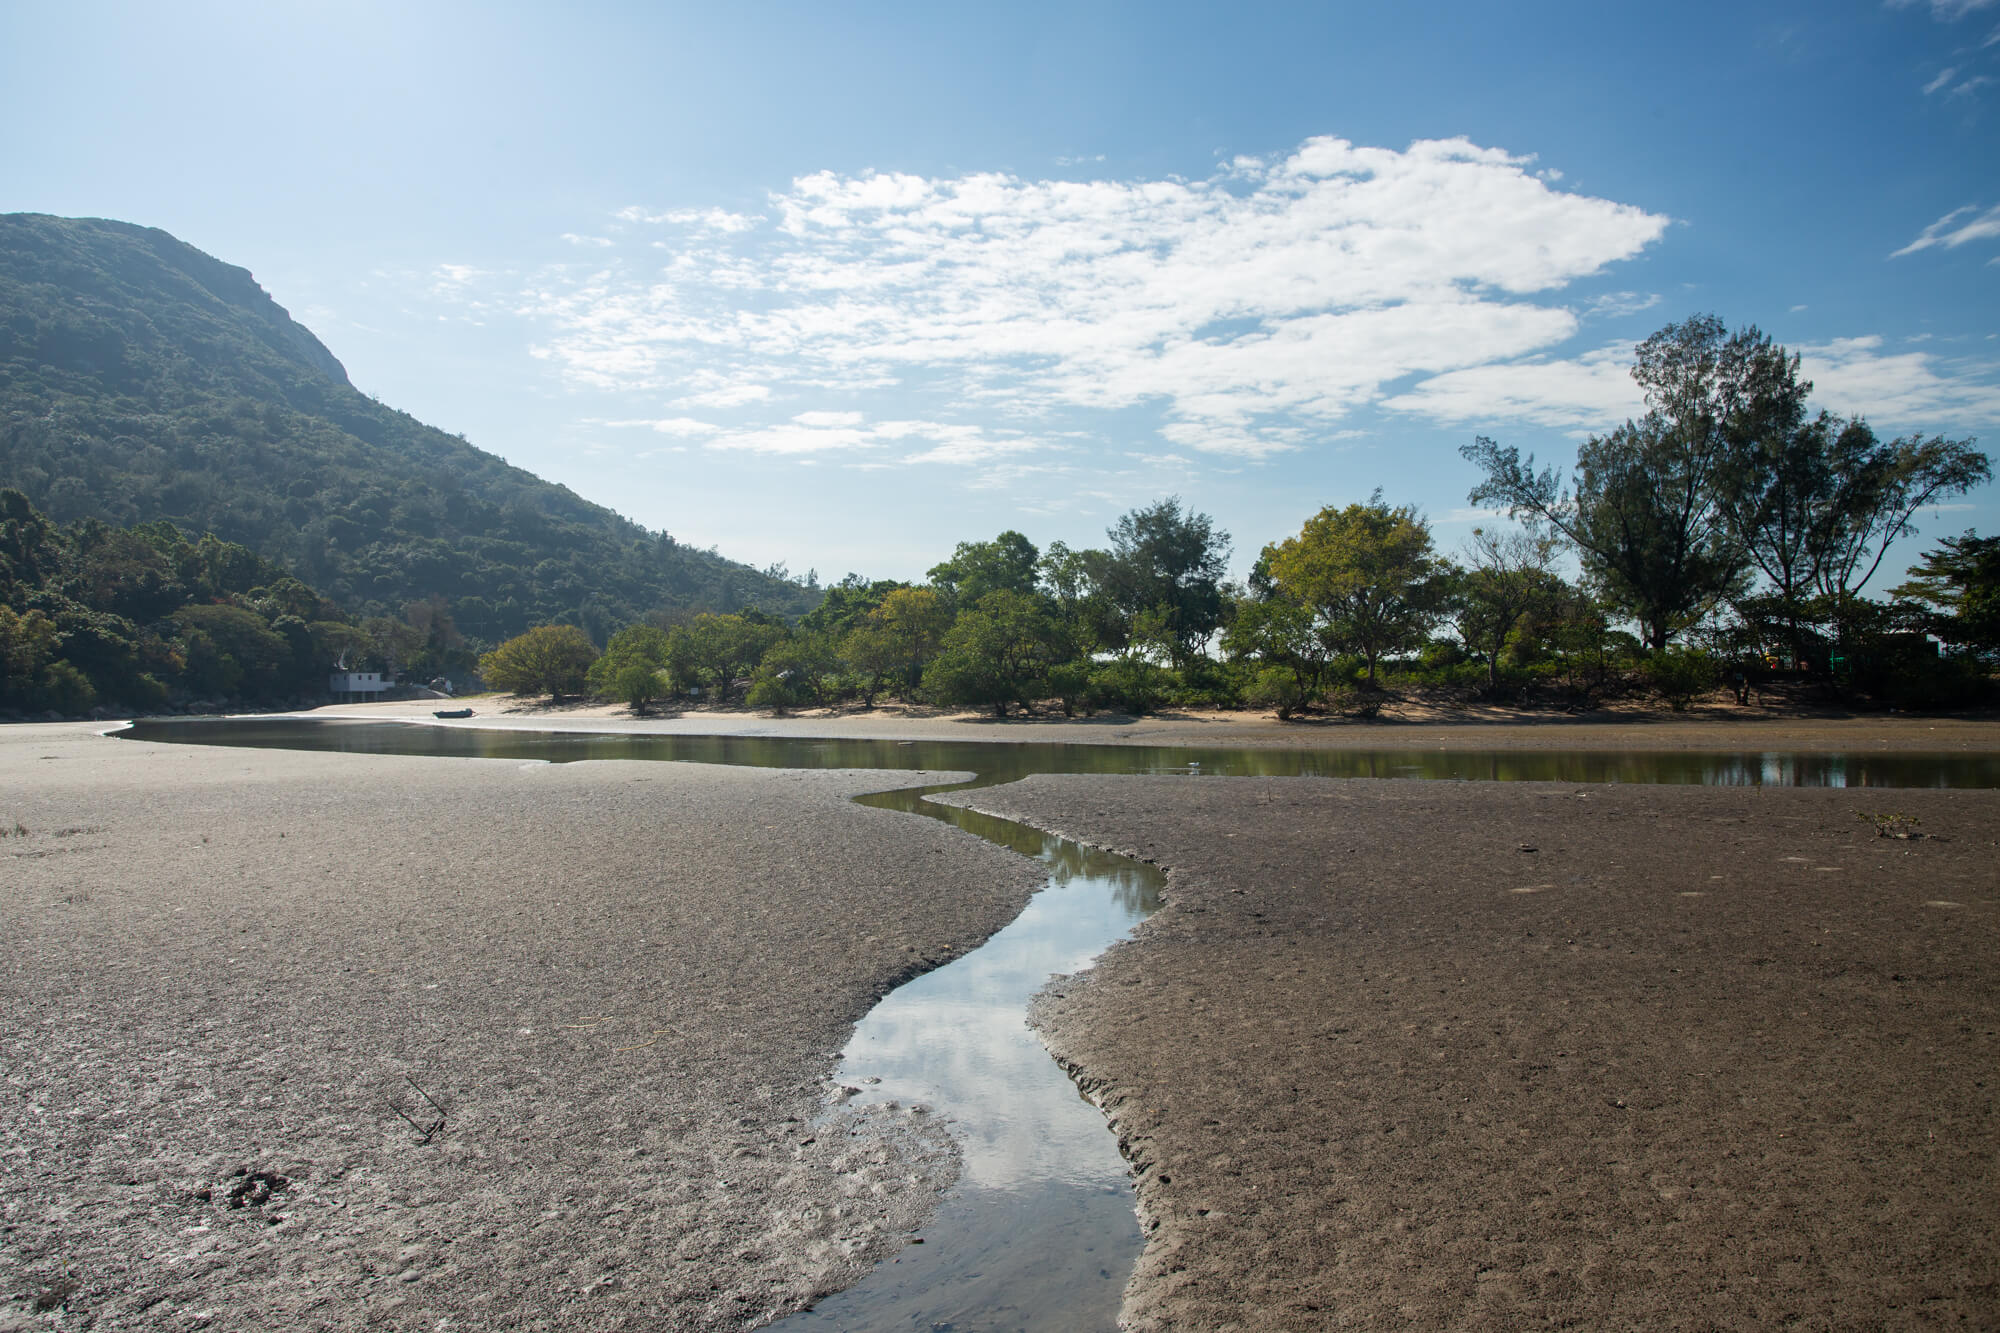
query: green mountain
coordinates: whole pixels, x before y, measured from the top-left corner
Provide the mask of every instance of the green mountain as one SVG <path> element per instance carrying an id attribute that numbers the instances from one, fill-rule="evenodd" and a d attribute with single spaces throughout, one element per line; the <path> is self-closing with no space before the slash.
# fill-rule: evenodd
<path id="1" fill-rule="evenodd" d="M 160 231 L 114 221 L 0 214 L 0 486 L 16 487 L 54 521 L 97 518 L 121 526 L 163 519 L 195 533 L 212 532 L 281 565 L 357 614 L 400 614 L 409 603 L 442 596 L 462 632 L 494 642 L 546 621 L 579 623 L 601 643 L 612 629 L 655 612 L 730 611 L 749 605 L 793 616 L 817 603 L 819 592 L 678 543 L 374 400 L 352 387 L 340 362 L 263 291 L 251 276 Z"/>

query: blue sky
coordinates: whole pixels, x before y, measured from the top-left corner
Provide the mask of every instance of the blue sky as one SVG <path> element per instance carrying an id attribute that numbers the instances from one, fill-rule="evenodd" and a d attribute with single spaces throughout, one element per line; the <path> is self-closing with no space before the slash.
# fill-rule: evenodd
<path id="1" fill-rule="evenodd" d="M 1123 510 L 1175 492 L 1235 534 L 1238 568 L 1322 506 L 1384 496 L 1423 508 L 1448 549 L 1476 522 L 1459 445 L 1482 433 L 1558 460 L 1638 407 L 1624 368 L 1637 339 L 1699 311 L 1760 327 L 1801 353 L 1820 407 L 1865 415 L 1881 432 L 2000 437 L 2000 0 L 1815 0 L 1811 3 L 1559 4 L 1306 5 L 408 5 L 13 5 L 0 10 L 0 95 L 13 131 L 0 148 L 0 209 L 114 217 L 160 227 L 255 274 L 377 397 L 645 523 L 759 565 L 916 578 L 960 541 L 1018 527 L 1036 541 L 1094 545 Z M 1890 559 L 1898 569 L 1938 535 L 2000 529 L 1992 488 L 1936 515 Z"/>

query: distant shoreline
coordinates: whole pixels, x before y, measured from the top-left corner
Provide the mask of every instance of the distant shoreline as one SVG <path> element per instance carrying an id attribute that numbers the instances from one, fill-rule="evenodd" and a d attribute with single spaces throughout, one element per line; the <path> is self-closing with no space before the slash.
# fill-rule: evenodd
<path id="1" fill-rule="evenodd" d="M 803 710 L 782 718 L 747 710 L 698 710 L 635 719 L 623 705 L 584 703 L 550 706 L 503 695 L 467 700 L 475 716 L 452 725 L 552 731 L 624 731 L 669 734 L 741 734 L 1123 745 L 1218 745 L 1287 748 L 1398 749 L 1572 749 L 2000 752 L 2000 716 L 1865 715 L 1711 706 L 1680 714 L 1639 708 L 1607 709 L 1578 717 L 1527 716 L 1505 709 L 1426 712 L 1374 720 L 1280 722 L 1266 712 L 1173 713 L 1138 717 L 1110 714 L 1074 718 L 994 719 L 987 715 L 884 707 L 871 710 Z M 435 722 L 430 708 L 408 702 L 332 705 L 296 715 L 317 718 L 351 717 Z"/>

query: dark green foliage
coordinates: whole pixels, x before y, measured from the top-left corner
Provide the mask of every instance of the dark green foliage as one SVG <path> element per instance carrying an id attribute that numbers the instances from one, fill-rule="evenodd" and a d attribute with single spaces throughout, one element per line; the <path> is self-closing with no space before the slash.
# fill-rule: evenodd
<path id="1" fill-rule="evenodd" d="M 932 568 L 928 573 L 934 587 L 953 609 L 974 606 L 991 592 L 1006 590 L 1030 597 L 1036 591 L 1038 551 L 1021 533 L 1009 530 L 989 542 L 961 542 L 950 559 Z"/>
<path id="2" fill-rule="evenodd" d="M 628 704 L 635 713 L 642 714 L 669 689 L 667 666 L 670 653 L 670 637 L 668 632 L 653 625 L 643 623 L 629 626 L 612 636 L 604 652 L 591 666 L 587 674 L 588 685 L 596 693 Z"/>
<path id="3" fill-rule="evenodd" d="M 751 673 L 772 646 L 785 637 L 785 628 L 752 608 L 741 614 L 701 614 L 670 632 L 669 659 L 688 675 L 690 682 L 713 690 L 716 703 L 727 704 L 735 681 Z"/>
<path id="4" fill-rule="evenodd" d="M 992 707 L 996 716 L 1004 717 L 1010 704 L 1025 706 L 1042 695 L 1049 666 L 1053 665 L 1054 624 L 1033 597 L 1008 587 L 986 593 L 978 603 L 961 612 L 924 675 L 924 688 L 940 702 Z"/>
<path id="5" fill-rule="evenodd" d="M 1208 515 L 1182 509 L 1179 497 L 1170 497 L 1125 513 L 1107 533 L 1113 545 L 1098 577 L 1104 594 L 1130 624 L 1149 611 L 1158 619 L 1160 640 L 1167 648 L 1171 665 L 1179 668 L 1199 654 L 1223 622 L 1225 599 L 1222 584 L 1231 547 L 1229 534 L 1216 528 Z"/>
<path id="6" fill-rule="evenodd" d="M 1093 706 L 1111 711 L 1140 715 L 1159 711 L 1167 703 L 1176 682 L 1173 673 L 1166 668 L 1129 654 L 1098 664 L 1091 677 L 1089 698 Z"/>
<path id="7" fill-rule="evenodd" d="M 0 475 L 59 523 L 94 518 L 122 527 L 157 520 L 208 533 L 281 564 L 356 614 L 400 614 L 409 603 L 442 597 L 459 631 L 490 642 L 556 619 L 610 628 L 662 609 L 734 610 L 753 602 L 791 616 L 812 607 L 819 593 L 652 533 L 354 390 L 337 360 L 244 272 L 159 232 L 123 223 L 17 214 L 0 216 Z"/>
<path id="8" fill-rule="evenodd" d="M 62 528 L 47 521 L 18 490 L 0 490 L 0 712 L 78 714 L 100 703 L 122 709 L 149 710 L 192 699 L 253 705 L 318 698 L 339 652 L 376 659 L 379 645 L 367 629 L 331 619 L 339 613 L 312 590 L 246 549 L 208 535 L 192 542 L 168 523 L 119 530 L 90 519 Z M 383 622 L 407 635 L 417 633 L 400 622 Z"/>
<path id="9" fill-rule="evenodd" d="M 1918 627 L 1985 663 L 2000 663 L 2000 538 L 1982 538 L 1969 530 L 1957 538 L 1943 538 L 1938 548 L 1925 554 L 1906 583 L 1890 592 L 1908 611 Z"/>
<path id="10" fill-rule="evenodd" d="M 1704 650 L 1671 648 L 1653 653 L 1645 662 L 1646 679 L 1675 712 L 1685 711 L 1693 701 L 1714 691 L 1718 678 L 1718 666 Z"/>

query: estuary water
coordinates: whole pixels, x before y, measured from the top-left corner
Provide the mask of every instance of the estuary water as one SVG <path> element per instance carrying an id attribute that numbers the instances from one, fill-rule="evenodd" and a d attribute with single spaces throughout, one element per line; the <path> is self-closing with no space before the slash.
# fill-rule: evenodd
<path id="1" fill-rule="evenodd" d="M 981 947 L 891 992 L 857 1027 L 834 1076 L 835 1103 L 919 1105 L 948 1118 L 963 1155 L 963 1173 L 921 1238 L 852 1287 L 775 1326 L 787 1330 L 1110 1330 L 1142 1243 L 1128 1176 L 1109 1129 L 1025 1025 L 1025 1005 L 1052 975 L 1078 972 L 1158 906 L 1162 877 L 1156 868 L 1006 820 L 927 799 L 940 792 L 995 785 L 1037 773 L 1301 776 L 1727 785 L 2000 787 L 2000 755 L 1878 754 L 1293 750 L 542 732 L 394 722 L 273 718 L 140 722 L 116 734 L 137 740 L 286 749 L 568 762 L 600 759 L 653 760 L 793 768 L 972 772 L 971 781 L 898 788 L 856 798 L 864 804 L 940 819 L 1042 862 L 1049 878 L 1020 916 Z"/>

